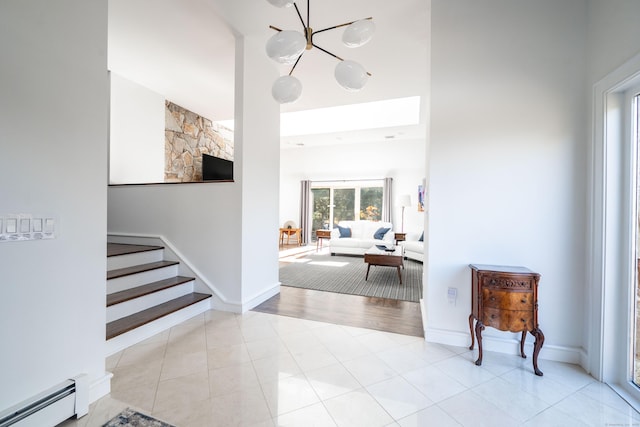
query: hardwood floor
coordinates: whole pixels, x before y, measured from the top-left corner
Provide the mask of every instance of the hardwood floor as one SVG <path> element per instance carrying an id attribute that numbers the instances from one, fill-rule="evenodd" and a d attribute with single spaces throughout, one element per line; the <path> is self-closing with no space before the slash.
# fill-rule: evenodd
<path id="1" fill-rule="evenodd" d="M 379 298 L 358 296 L 281 286 L 280 294 L 276 295 L 253 309 L 255 311 L 325 322 L 349 326 L 359 327 L 422 337 L 423 333 L 422 321 L 419 303 Z"/>
<path id="2" fill-rule="evenodd" d="M 255 311 L 325 322 L 349 326 L 360 327 L 421 337 L 424 335 L 420 307 L 419 303 L 381 298 L 358 296 L 281 286 L 281 292 L 253 309 Z M 286 244 L 281 250 L 290 249 Z M 313 243 L 313 251 L 316 243 Z"/>

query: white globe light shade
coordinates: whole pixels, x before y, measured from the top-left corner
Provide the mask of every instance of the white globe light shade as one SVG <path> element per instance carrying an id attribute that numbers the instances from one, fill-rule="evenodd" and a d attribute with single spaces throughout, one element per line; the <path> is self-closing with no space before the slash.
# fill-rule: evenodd
<path id="1" fill-rule="evenodd" d="M 365 69 L 361 65 L 354 61 L 346 60 L 338 63 L 335 68 L 335 78 L 342 87 L 350 91 L 358 91 L 362 89 L 366 83 L 369 77 Z"/>
<path id="2" fill-rule="evenodd" d="M 300 97 L 302 90 L 302 84 L 298 79 L 292 76 L 287 75 L 277 78 L 272 87 L 272 95 L 275 100 L 281 104 L 294 102 Z"/>
<path id="3" fill-rule="evenodd" d="M 274 6 L 282 8 L 283 7 L 289 7 L 293 5 L 294 1 L 292 0 L 267 0 L 270 4 L 274 5 Z"/>
<path id="4" fill-rule="evenodd" d="M 302 33 L 295 31 L 288 31 L 281 31 L 275 34 L 267 41 L 266 48 L 267 55 L 276 62 L 287 64 L 295 62 L 305 49 L 306 45 L 306 39 Z"/>
<path id="5" fill-rule="evenodd" d="M 343 43 L 348 47 L 355 48 L 364 45 L 372 39 L 375 31 L 375 25 L 371 19 L 366 19 L 362 20 L 356 21 L 345 28 L 342 39 Z"/>

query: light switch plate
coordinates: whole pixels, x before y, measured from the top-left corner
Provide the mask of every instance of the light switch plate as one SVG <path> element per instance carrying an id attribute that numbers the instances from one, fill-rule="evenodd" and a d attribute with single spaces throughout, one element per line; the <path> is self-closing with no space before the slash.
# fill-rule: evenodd
<path id="1" fill-rule="evenodd" d="M 7 218 L 6 231 L 7 234 L 13 234 L 17 233 L 18 225 L 18 219 L 16 218 Z"/>

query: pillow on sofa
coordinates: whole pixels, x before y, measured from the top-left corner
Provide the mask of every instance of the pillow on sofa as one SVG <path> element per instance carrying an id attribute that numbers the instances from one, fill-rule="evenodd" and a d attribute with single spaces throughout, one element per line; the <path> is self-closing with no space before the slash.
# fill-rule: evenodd
<path id="1" fill-rule="evenodd" d="M 339 238 L 346 238 L 351 237 L 351 229 L 347 227 L 342 227 L 338 225 L 336 225 L 339 230 L 340 234 Z"/>
<path id="2" fill-rule="evenodd" d="M 389 228 L 381 227 L 375 232 L 373 237 L 376 239 L 381 240 L 383 239 L 385 234 L 391 229 Z"/>
<path id="3" fill-rule="evenodd" d="M 419 239 L 417 240 L 421 242 L 424 241 L 424 231 L 423 231 Z"/>

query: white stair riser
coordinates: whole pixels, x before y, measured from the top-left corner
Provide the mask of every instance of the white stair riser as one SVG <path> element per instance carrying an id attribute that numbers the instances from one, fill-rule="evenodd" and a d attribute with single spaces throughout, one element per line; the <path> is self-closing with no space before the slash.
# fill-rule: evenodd
<path id="1" fill-rule="evenodd" d="M 166 302 L 184 295 L 193 292 L 193 280 L 173 287 L 114 305 L 107 307 L 106 321 L 109 322 L 128 316 Z"/>
<path id="2" fill-rule="evenodd" d="M 211 298 L 209 298 L 156 320 L 133 330 L 117 336 L 107 341 L 106 342 L 106 349 L 105 356 L 110 356 L 128 347 L 138 343 L 198 315 L 211 309 Z"/>
<path id="3" fill-rule="evenodd" d="M 178 264 L 130 275 L 122 277 L 107 280 L 107 294 L 109 294 L 129 289 L 149 283 L 177 276 L 178 274 Z"/>
<path id="4" fill-rule="evenodd" d="M 155 250 L 108 257 L 107 260 L 107 270 L 111 270 L 130 267 L 137 265 L 155 262 L 163 260 L 164 253 L 163 249 Z"/>

